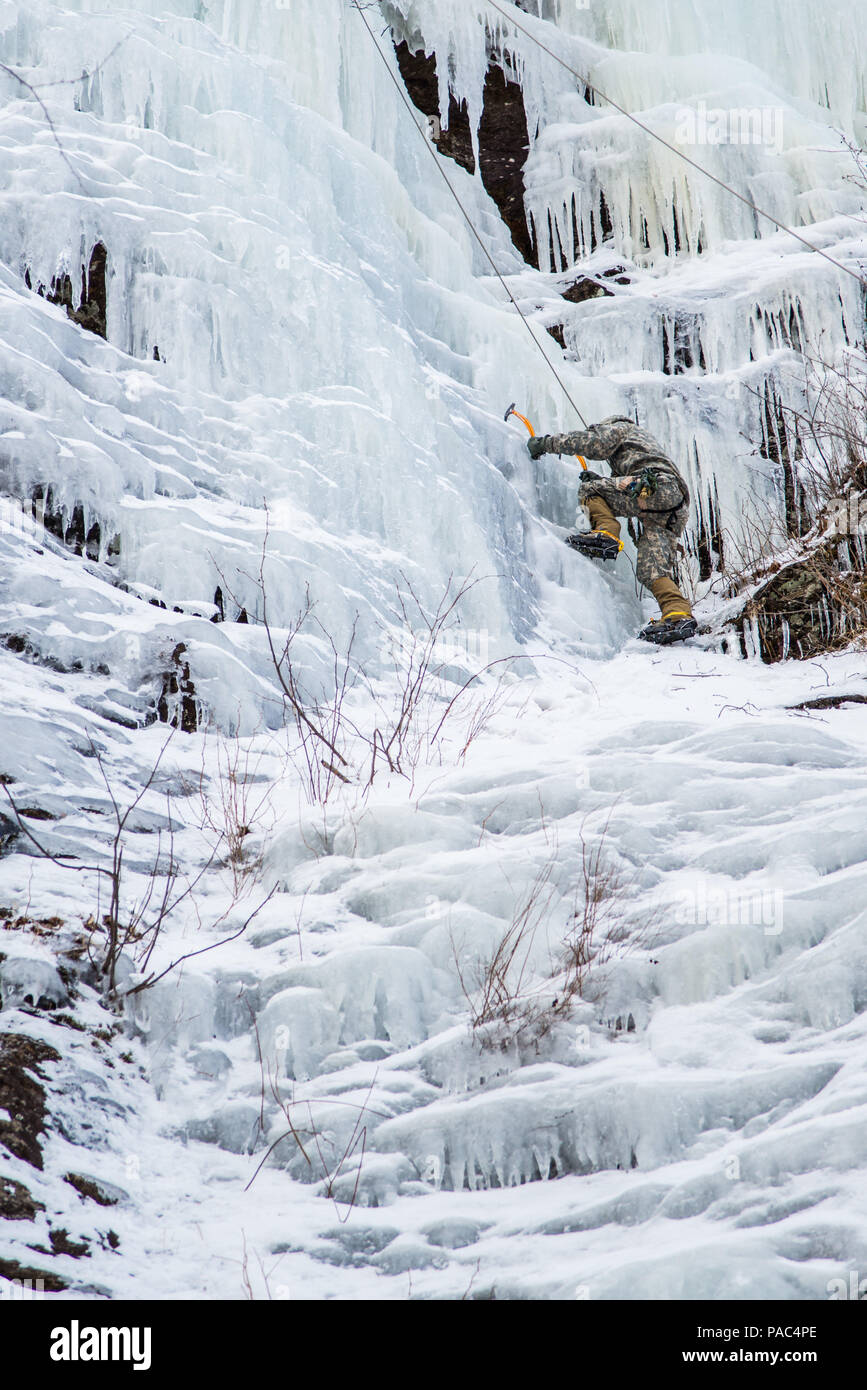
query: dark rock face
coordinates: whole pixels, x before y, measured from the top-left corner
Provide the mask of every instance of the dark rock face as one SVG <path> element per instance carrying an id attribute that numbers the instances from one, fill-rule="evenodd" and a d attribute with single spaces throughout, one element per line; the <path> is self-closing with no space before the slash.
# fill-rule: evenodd
<path id="1" fill-rule="evenodd" d="M 0 1120 L 0 1143 L 12 1154 L 40 1170 L 43 1166 L 40 1138 L 45 1128 L 46 1103 L 45 1090 L 37 1079 L 40 1065 L 48 1061 L 60 1061 L 59 1054 L 49 1045 L 18 1034 L 0 1034 L 0 1108 L 8 1112 L 10 1120 Z"/>
<path id="2" fill-rule="evenodd" d="M 101 556 L 102 528 L 98 520 L 90 520 L 90 525 L 86 524 L 84 506 L 78 502 L 70 510 L 61 506 L 55 497 L 51 487 L 40 484 L 35 487 L 30 500 L 32 514 L 35 520 L 40 521 L 46 530 L 71 549 L 77 555 L 98 562 Z M 105 557 L 109 563 L 120 554 L 120 537 L 116 535 L 109 541 Z"/>
<path id="3" fill-rule="evenodd" d="M 20 833 L 18 824 L 7 815 L 0 813 L 0 856 L 6 853 L 15 843 Z"/>
<path id="4" fill-rule="evenodd" d="M 71 278 L 66 274 L 55 277 L 48 289 L 41 283 L 36 286 L 37 292 L 53 304 L 64 307 L 70 319 L 83 328 L 103 338 L 107 338 L 107 286 L 106 282 L 107 248 L 99 241 L 93 248 L 87 269 L 82 264 L 80 305 L 77 309 L 73 307 L 73 290 Z M 33 288 L 29 269 L 24 276 L 28 288 Z"/>
<path id="5" fill-rule="evenodd" d="M 439 121 L 439 99 L 436 58 L 428 57 L 422 52 L 412 54 L 407 43 L 403 42 L 395 46 L 396 56 L 408 93 L 416 107 L 427 117 Z M 459 104 L 451 95 L 446 129 L 440 131 L 435 142 L 441 153 L 453 159 L 470 173 L 475 173 L 475 164 L 466 103 Z"/>
<path id="6" fill-rule="evenodd" d="M 50 1272 L 36 1268 L 22 1265 L 17 1260 L 7 1259 L 0 1259 L 0 1276 L 11 1281 L 16 1281 L 52 1292 L 60 1292 L 68 1287 L 67 1282 L 59 1276 Z"/>
<path id="7" fill-rule="evenodd" d="M 29 1011 L 49 1011 L 57 1009 L 69 1002 L 67 989 L 56 969 L 44 960 L 16 957 L 0 963 L 0 1009 L 25 1009 Z"/>
<path id="8" fill-rule="evenodd" d="M 491 65 L 486 78 L 484 97 L 484 109 L 479 131 L 481 177 L 486 189 L 498 207 L 515 245 L 525 261 L 538 267 L 538 255 L 528 228 L 525 210 L 525 185 L 523 172 L 529 152 L 529 135 L 522 90 L 519 84 L 510 81 L 500 67 Z"/>
<path id="9" fill-rule="evenodd" d="M 746 606 L 745 617 L 756 620 L 761 640 L 761 653 L 764 661 L 770 663 L 781 660 L 786 653 L 786 629 L 791 656 L 805 657 L 827 649 L 827 633 L 823 633 L 820 625 L 819 610 L 823 595 L 823 587 L 818 576 L 807 567 L 795 564 L 782 570 L 763 586 Z"/>
<path id="10" fill-rule="evenodd" d="M 86 294 L 82 294 L 82 303 L 77 318 L 73 315 L 73 319 L 83 327 L 103 338 L 107 338 L 107 286 L 106 282 L 107 248 L 100 242 L 93 248 L 87 273 Z"/>
<path id="11" fill-rule="evenodd" d="M 479 130 L 480 176 L 487 191 L 498 207 L 518 251 L 527 262 L 538 267 L 538 255 L 527 221 L 524 202 L 525 190 L 523 171 L 529 150 L 528 126 L 521 87 L 508 79 L 501 67 L 491 64 L 486 77 L 483 114 Z M 421 52 L 411 53 L 407 42 L 395 45 L 398 62 L 408 92 L 415 105 L 426 117 L 439 123 L 439 96 L 436 59 Z M 452 158 L 469 172 L 475 174 L 475 160 L 466 103 L 459 104 L 451 96 L 447 128 L 434 135 L 439 152 Z"/>
<path id="12" fill-rule="evenodd" d="M 698 514 L 698 521 L 693 550 L 699 562 L 699 580 L 703 582 L 710 578 L 715 569 L 722 569 L 725 559 L 724 539 L 720 521 L 720 509 L 715 484 L 713 489 L 708 488 L 704 496 L 697 498 Z"/>
<path id="13" fill-rule="evenodd" d="M 0 1219 L 33 1221 L 38 1211 L 45 1210 L 44 1204 L 37 1201 L 23 1184 L 0 1174 Z"/>
<path id="14" fill-rule="evenodd" d="M 562 349 L 566 350 L 566 343 L 565 339 L 564 328 L 562 324 L 557 323 L 552 325 L 547 325 L 547 331 Z"/>
<path id="15" fill-rule="evenodd" d="M 56 1255 L 68 1255 L 74 1258 L 80 1258 L 84 1256 L 89 1256 L 89 1248 L 90 1242 L 85 1238 L 80 1241 L 75 1241 L 69 1237 L 69 1232 L 64 1228 L 57 1228 L 50 1231 L 49 1236 L 52 1253 Z"/>
<path id="16" fill-rule="evenodd" d="M 769 664 L 790 657 L 803 659 L 836 649 L 852 640 L 856 633 L 867 630 L 867 580 L 857 565 L 857 554 L 850 553 L 849 562 L 856 562 L 851 569 L 843 569 L 838 557 L 839 539 L 835 538 L 813 549 L 801 559 L 779 568 L 759 587 L 744 607 L 743 618 L 755 622 L 760 636 L 762 661 Z M 849 539 L 850 551 L 855 552 L 854 543 Z"/>
<path id="17" fill-rule="evenodd" d="M 583 275 L 572 284 L 562 291 L 563 298 L 572 303 L 579 304 L 595 298 L 612 296 L 613 292 L 598 281 Z"/>
<path id="18" fill-rule="evenodd" d="M 115 1206 L 127 1199 L 127 1194 L 120 1188 L 90 1175 L 70 1172 L 64 1176 L 64 1180 L 76 1190 L 82 1198 L 92 1200 L 98 1205 L 105 1207 Z"/>
<path id="19" fill-rule="evenodd" d="M 804 535 L 811 525 L 804 496 L 798 485 L 796 463 L 803 456 L 797 430 L 792 430 L 782 403 L 772 385 L 766 381 L 762 407 L 762 426 L 763 436 L 759 451 L 760 456 L 780 466 L 783 474 L 786 524 L 788 537 L 798 537 Z"/>
<path id="20" fill-rule="evenodd" d="M 199 711 L 195 688 L 191 678 L 189 662 L 181 660 L 187 650 L 185 643 L 178 643 L 171 656 L 172 668 L 163 676 L 163 688 L 157 703 L 157 713 L 159 720 L 187 733 L 195 733 L 199 725 Z"/>
<path id="21" fill-rule="evenodd" d="M 624 267 L 617 266 L 602 272 L 598 279 L 583 274 L 561 291 L 562 298 L 573 304 L 579 304 L 603 297 L 613 297 L 614 291 L 603 281 L 612 279 L 616 284 L 630 285 L 631 281 Z M 547 325 L 547 330 L 563 349 L 567 348 L 564 331 L 564 326 L 561 322 Z"/>

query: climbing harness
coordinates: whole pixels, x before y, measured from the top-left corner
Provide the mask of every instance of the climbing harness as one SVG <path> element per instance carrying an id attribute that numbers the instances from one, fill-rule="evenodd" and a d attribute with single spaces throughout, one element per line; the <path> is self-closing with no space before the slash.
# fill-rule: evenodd
<path id="1" fill-rule="evenodd" d="M 631 483 L 624 490 L 627 496 L 640 499 L 653 496 L 657 489 L 657 476 L 655 470 L 645 467 L 640 474 L 633 476 Z"/>

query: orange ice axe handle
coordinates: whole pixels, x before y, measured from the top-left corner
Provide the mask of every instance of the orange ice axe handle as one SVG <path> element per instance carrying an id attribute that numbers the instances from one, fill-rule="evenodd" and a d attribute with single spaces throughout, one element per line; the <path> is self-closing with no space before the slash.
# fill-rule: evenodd
<path id="1" fill-rule="evenodd" d="M 517 411 L 513 402 L 507 410 L 504 416 L 506 422 L 513 415 L 521 421 L 527 429 L 531 437 L 535 437 L 535 431 L 529 420 L 523 415 Z M 586 469 L 587 465 L 583 456 L 577 456 L 582 468 Z"/>
<path id="2" fill-rule="evenodd" d="M 504 420 L 508 421 L 510 417 L 514 415 L 517 418 L 525 425 L 531 437 L 535 437 L 535 431 L 529 420 L 522 414 L 517 411 L 515 407 L 517 403 L 513 402 L 507 410 L 504 416 Z"/>

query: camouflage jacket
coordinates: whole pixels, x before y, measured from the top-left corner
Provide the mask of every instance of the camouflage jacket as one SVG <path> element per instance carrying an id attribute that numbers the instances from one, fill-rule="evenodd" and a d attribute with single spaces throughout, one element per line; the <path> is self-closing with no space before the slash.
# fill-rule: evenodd
<path id="1" fill-rule="evenodd" d="M 648 432 L 626 417 L 611 416 L 585 430 L 550 436 L 550 452 L 578 455 L 595 460 L 608 460 L 613 477 L 639 472 L 647 466 L 674 476 L 681 486 L 685 504 L 689 503 L 689 492 L 685 481 L 674 463 L 664 452 L 658 441 Z"/>

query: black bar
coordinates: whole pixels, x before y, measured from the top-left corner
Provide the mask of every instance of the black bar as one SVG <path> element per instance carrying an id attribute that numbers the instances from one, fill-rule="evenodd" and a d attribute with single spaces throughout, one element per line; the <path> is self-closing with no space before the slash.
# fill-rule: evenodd
<path id="1" fill-rule="evenodd" d="M 513 1381 L 516 1367 L 509 1360 L 519 1342 L 529 1352 L 526 1335 L 541 1334 L 531 1358 L 540 1362 L 535 1373 L 548 1381 L 565 1373 L 573 1384 L 583 1368 L 595 1383 L 624 1384 L 623 1375 L 653 1377 L 680 1368 L 700 1378 L 714 1367 L 726 1371 L 807 1369 L 827 1381 L 860 1362 L 867 1305 L 857 1289 L 822 1302 L 595 1302 L 583 1300 L 511 1304 L 507 1323 L 499 1326 L 497 1312 L 470 1313 L 464 1303 L 435 1300 L 301 1302 L 296 1300 L 209 1302 L 74 1301 L 56 1296 L 4 1298 L 0 1303 L 0 1363 L 3 1385 L 32 1384 L 36 1386 L 134 1377 L 133 1383 L 168 1373 L 235 1378 L 238 1357 L 244 1379 L 259 1380 L 281 1370 L 298 1377 L 304 1361 L 319 1360 L 322 1373 L 332 1379 L 331 1357 L 369 1367 L 369 1357 L 379 1341 L 389 1374 L 413 1375 L 417 1359 L 427 1375 L 438 1352 L 449 1375 L 463 1379 L 476 1360 L 488 1379 L 499 1357 Z M 423 1341 L 399 1342 L 402 1329 Z M 92 1351 L 108 1359 L 89 1359 Z"/>

